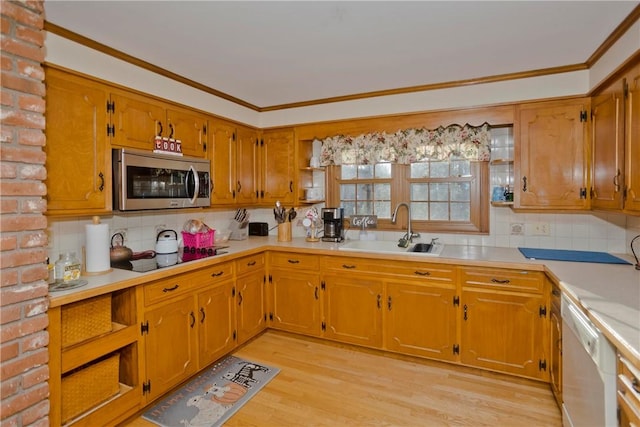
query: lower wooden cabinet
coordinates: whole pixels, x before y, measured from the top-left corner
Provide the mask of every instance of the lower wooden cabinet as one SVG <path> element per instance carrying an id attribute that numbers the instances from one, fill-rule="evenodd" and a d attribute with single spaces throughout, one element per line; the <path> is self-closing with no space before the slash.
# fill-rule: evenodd
<path id="1" fill-rule="evenodd" d="M 640 392 L 638 384 L 640 383 L 640 369 L 622 355 L 618 353 L 617 372 L 617 402 L 619 418 L 619 425 L 622 427 L 630 427 L 640 425 Z"/>
<path id="2" fill-rule="evenodd" d="M 236 270 L 237 274 L 236 285 L 236 295 L 237 345 L 241 344 L 253 337 L 257 335 L 265 329 L 267 324 L 266 303 L 266 291 L 265 254 L 259 254 L 252 256 L 246 257 L 236 261 Z"/>
<path id="3" fill-rule="evenodd" d="M 270 302 L 269 325 L 274 328 L 306 335 L 319 336 L 321 332 L 320 301 L 320 281 L 319 274 L 313 272 L 291 271 L 280 269 L 272 269 L 269 274 L 270 296 Z"/>
<path id="4" fill-rule="evenodd" d="M 355 280 L 350 275 L 326 274 L 322 277 L 323 300 L 323 309 L 322 334 L 324 338 L 371 347 L 380 348 L 382 343 L 382 330 L 383 282 L 378 279 L 360 276 Z"/>
<path id="5" fill-rule="evenodd" d="M 457 359 L 457 325 L 458 301 L 455 283 L 448 287 L 439 286 L 427 283 L 423 280 L 419 281 L 404 281 L 395 279 L 386 282 L 386 297 L 383 302 L 385 338 L 384 345 L 385 349 L 396 352 L 442 360 L 453 361 Z"/>

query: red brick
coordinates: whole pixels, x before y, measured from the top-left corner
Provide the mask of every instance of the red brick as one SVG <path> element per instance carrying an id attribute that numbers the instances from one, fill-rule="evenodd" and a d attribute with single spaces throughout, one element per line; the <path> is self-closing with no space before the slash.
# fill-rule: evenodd
<path id="1" fill-rule="evenodd" d="M 49 306 L 48 299 L 44 298 L 41 299 L 29 301 L 23 304 L 25 317 L 32 317 L 43 314 L 46 314 Z M 45 346 L 48 342 L 48 335 L 45 331 L 41 331 L 46 334 Z M 37 338 L 38 341 L 43 341 L 39 338 Z M 33 336 L 40 335 L 38 333 Z"/>
<path id="2" fill-rule="evenodd" d="M 20 280 L 21 284 L 31 284 L 38 281 L 48 281 L 48 270 L 44 262 L 46 262 L 46 256 L 43 260 L 43 263 L 33 265 L 33 266 L 21 269 Z"/>
<path id="3" fill-rule="evenodd" d="M 27 58 L 40 62 L 44 62 L 44 49 L 38 47 L 30 44 L 13 39 L 0 40 L 0 49 L 7 53 L 16 55 L 20 57 Z"/>
<path id="4" fill-rule="evenodd" d="M 20 211 L 22 214 L 35 213 L 42 213 L 46 212 L 47 208 L 47 202 L 43 197 L 38 199 L 24 199 L 20 200 Z"/>
<path id="5" fill-rule="evenodd" d="M 0 414 L 2 414 L 3 419 L 13 415 L 32 406 L 37 403 L 47 398 L 49 393 L 48 384 L 44 383 L 25 391 L 18 395 L 8 399 L 3 399 L 0 405 Z"/>
<path id="6" fill-rule="evenodd" d="M 17 165 L 15 164 L 4 162 L 0 164 L 0 178 L 6 179 L 9 178 L 17 178 L 18 174 L 17 173 Z"/>
<path id="7" fill-rule="evenodd" d="M 49 368 L 45 365 L 31 370 L 23 375 L 23 380 L 22 384 L 23 388 L 30 388 L 41 383 L 46 382 L 49 378 Z"/>
<path id="8" fill-rule="evenodd" d="M 3 17 L 1 18 L 0 19 L 0 32 L 3 34 L 9 34 L 11 30 L 12 26 L 12 21 Z"/>
<path id="9" fill-rule="evenodd" d="M 0 214 L 15 213 L 17 213 L 18 205 L 18 201 L 15 199 L 8 199 L 4 198 L 0 200 Z"/>
<path id="10" fill-rule="evenodd" d="M 4 362 L 4 361 L 12 359 L 18 356 L 20 351 L 19 345 L 19 341 L 16 340 L 5 344 L 0 345 L 0 361 Z"/>
<path id="11" fill-rule="evenodd" d="M 22 421 L 23 425 L 31 427 L 49 427 L 48 416 L 50 408 L 50 404 L 49 401 L 41 401 L 30 407 L 22 411 Z"/>
<path id="12" fill-rule="evenodd" d="M 16 21 L 25 25 L 31 26 L 35 28 L 42 28 L 44 18 L 40 6 L 36 5 L 31 6 L 27 4 L 15 2 L 10 2 L 2 1 L 2 14 L 10 18 L 12 18 Z M 30 10 L 24 6 L 28 6 L 34 10 Z M 30 4 L 34 2 L 26 2 Z"/>
<path id="13" fill-rule="evenodd" d="M 40 215 L 24 215 L 20 216 L 12 215 L 3 215 L 0 219 L 0 228 L 3 232 L 12 231 L 37 230 L 47 229 L 47 218 Z"/>
<path id="14" fill-rule="evenodd" d="M 18 99 L 18 107 L 23 110 L 44 114 L 45 110 L 45 100 L 41 97 L 37 96 L 25 95 L 21 95 Z"/>
<path id="15" fill-rule="evenodd" d="M 0 144 L 0 158 L 5 162 L 10 161 L 37 164 L 45 164 L 46 154 L 40 149 L 28 147 L 16 146 L 7 146 L 4 144 Z"/>
<path id="16" fill-rule="evenodd" d="M 19 129 L 18 134 L 18 142 L 22 145 L 34 146 L 38 146 L 42 147 L 45 146 L 46 140 L 45 134 L 42 130 L 30 129 Z"/>
<path id="17" fill-rule="evenodd" d="M 32 195 L 41 196 L 45 196 L 47 193 L 46 185 L 42 182 L 36 181 L 24 181 L 8 182 L 0 182 L 0 192 L 5 196 L 25 195 L 34 196 Z"/>
<path id="18" fill-rule="evenodd" d="M 41 247 L 46 246 L 48 240 L 46 232 L 43 230 L 39 230 L 33 233 L 23 233 L 20 237 L 20 248 L 28 248 Z"/>
<path id="19" fill-rule="evenodd" d="M 15 285 L 18 283 L 18 273 L 17 269 L 7 269 L 3 267 L 2 273 L 0 276 L 0 286 L 3 288 Z M 5 304 L 6 301 L 0 300 L 0 304 Z M 1 262 L 0 265 L 1 268 Z"/>
<path id="20" fill-rule="evenodd" d="M 44 11 L 44 1 L 42 0 L 29 0 L 25 1 L 25 3 L 28 8 L 42 15 Z"/>
<path id="21" fill-rule="evenodd" d="M 23 164 L 18 168 L 19 174 L 19 178 L 25 180 L 37 180 L 44 181 L 47 177 L 47 173 L 46 168 L 42 165 L 37 165 Z"/>
<path id="22" fill-rule="evenodd" d="M 29 43 L 33 44 L 37 46 L 44 46 L 44 32 L 39 29 L 35 29 L 31 27 L 26 27 L 21 25 L 17 25 L 15 31 L 15 36 L 20 39 Z"/>
<path id="23" fill-rule="evenodd" d="M 36 80 L 44 81 L 45 77 L 44 70 L 42 66 L 39 62 L 31 61 L 22 59 L 17 61 L 17 67 L 18 73 L 22 75 L 27 76 Z"/>
<path id="24" fill-rule="evenodd" d="M 21 267 L 28 266 L 34 264 L 44 264 L 47 258 L 46 249 L 42 248 L 34 248 L 34 249 L 15 251 L 4 252 L 0 253 L 0 263 L 2 268 Z"/>
<path id="25" fill-rule="evenodd" d="M 11 235 L 5 234 L 0 237 L 0 251 L 4 251 L 13 250 L 17 248 L 17 236 L 15 235 Z"/>
<path id="26" fill-rule="evenodd" d="M 8 91 L 3 91 L 1 94 L 0 101 L 1 105 L 11 107 L 15 106 L 14 105 L 14 94 Z"/>
<path id="27" fill-rule="evenodd" d="M 7 72 L 5 71 L 1 73 L 2 83 L 2 87 L 5 89 L 10 89 L 29 94 L 44 96 L 46 92 L 45 86 L 42 81 L 30 78 L 28 76 L 19 74 L 12 72 Z"/>
<path id="28" fill-rule="evenodd" d="M 38 114 L 17 110 L 10 111 L 5 111 L 2 123 L 3 126 L 9 125 L 12 126 L 16 126 L 39 129 L 45 129 L 45 119 L 42 114 Z"/>
<path id="29" fill-rule="evenodd" d="M 22 427 L 22 421 L 19 413 L 18 415 L 8 419 L 2 419 L 2 427 Z M 31 427 L 35 427 L 33 426 L 28 426 Z"/>
<path id="30" fill-rule="evenodd" d="M 0 58 L 0 69 L 3 70 L 12 70 L 14 66 L 13 62 L 13 58 L 5 55 L 1 55 Z"/>
<path id="31" fill-rule="evenodd" d="M 2 395 L 2 398 L 5 399 L 16 394 L 16 393 L 21 391 L 21 377 L 17 376 L 17 377 L 12 378 L 5 381 L 3 380 L 0 386 L 0 395 Z"/>
<path id="32" fill-rule="evenodd" d="M 43 330 L 44 328 L 48 326 L 48 318 L 46 314 L 24 319 L 22 321 L 5 324 L 0 332 L 1 342 L 7 342 L 17 338 L 21 338 L 29 334 Z M 4 378 L 4 374 L 5 366 L 0 366 L 0 376 Z M 16 364 L 28 363 L 21 359 Z M 46 348 L 45 350 L 45 356 L 47 353 Z M 10 366 L 6 369 L 12 369 Z"/>
<path id="33" fill-rule="evenodd" d="M 15 128 L 8 126 L 4 126 L 0 124 L 0 142 L 7 144 L 14 142 L 14 132 Z"/>
<path id="34" fill-rule="evenodd" d="M 11 304 L 9 305 L 5 305 L 0 308 L 0 324 L 4 325 L 12 322 L 19 321 L 22 317 L 22 312 L 23 312 L 21 304 Z"/>

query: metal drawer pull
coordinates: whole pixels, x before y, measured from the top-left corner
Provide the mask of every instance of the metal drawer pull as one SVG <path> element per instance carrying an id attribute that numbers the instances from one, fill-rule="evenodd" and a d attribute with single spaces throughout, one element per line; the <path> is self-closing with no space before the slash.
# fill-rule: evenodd
<path id="1" fill-rule="evenodd" d="M 288 262 L 292 264 L 297 264 L 301 261 L 298 260 L 288 259 Z"/>
<path id="2" fill-rule="evenodd" d="M 254 266 L 256 263 L 256 261 L 250 261 L 252 262 L 248 262 L 247 265 L 248 266 Z"/>
<path id="3" fill-rule="evenodd" d="M 502 284 L 509 284 L 510 282 L 510 280 L 508 279 L 500 280 L 502 279 L 496 279 L 495 278 L 491 279 L 492 284 L 493 283 Z"/>
<path id="4" fill-rule="evenodd" d="M 205 311 L 203 307 L 200 308 L 201 316 L 201 323 L 204 323 L 205 317 Z"/>
<path id="5" fill-rule="evenodd" d="M 431 273 L 427 271 L 426 272 L 416 271 L 415 270 L 414 274 L 422 276 L 430 276 Z"/>
<path id="6" fill-rule="evenodd" d="M 192 319 L 190 326 L 192 328 L 194 327 L 196 320 L 195 315 L 193 311 L 191 311 L 190 313 L 191 321 Z"/>
<path id="7" fill-rule="evenodd" d="M 354 265 L 349 265 L 343 264 L 342 267 L 346 269 L 353 269 L 357 267 Z"/>
<path id="8" fill-rule="evenodd" d="M 168 288 L 163 288 L 163 292 L 170 292 L 175 290 L 179 288 L 179 285 L 177 284 L 172 287 Z"/>
<path id="9" fill-rule="evenodd" d="M 238 292 L 238 305 L 242 305 L 243 298 L 241 292 Z"/>
<path id="10" fill-rule="evenodd" d="M 224 274 L 224 271 L 219 271 L 221 272 L 213 273 L 212 272 L 211 277 L 218 277 Z"/>

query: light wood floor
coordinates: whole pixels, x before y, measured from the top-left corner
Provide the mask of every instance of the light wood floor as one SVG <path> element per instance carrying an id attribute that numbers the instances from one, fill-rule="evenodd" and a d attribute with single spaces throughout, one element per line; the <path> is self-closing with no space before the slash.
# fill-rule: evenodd
<path id="1" fill-rule="evenodd" d="M 258 362 L 280 368 L 280 373 L 230 419 L 224 426 L 443 426 L 447 425 L 490 426 L 561 426 L 561 415 L 547 384 L 463 367 L 401 356 L 386 356 L 381 353 L 273 331 L 269 331 L 237 350 L 234 354 Z M 155 425 L 139 418 L 124 425 L 128 427 L 149 427 Z"/>

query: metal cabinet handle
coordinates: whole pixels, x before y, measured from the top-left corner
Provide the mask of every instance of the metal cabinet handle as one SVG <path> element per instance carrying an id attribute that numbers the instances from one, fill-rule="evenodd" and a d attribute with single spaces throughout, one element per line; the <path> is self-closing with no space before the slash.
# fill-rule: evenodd
<path id="1" fill-rule="evenodd" d="M 203 307 L 200 308 L 201 318 L 201 323 L 204 323 L 205 317 L 205 311 Z"/>
<path id="2" fill-rule="evenodd" d="M 191 322 L 190 326 L 192 329 L 195 325 L 196 320 L 195 315 L 193 311 L 190 312 Z"/>
<path id="3" fill-rule="evenodd" d="M 248 262 L 247 265 L 248 266 L 254 266 L 256 263 L 256 261 L 250 261 L 252 262 Z"/>
<path id="4" fill-rule="evenodd" d="M 430 276 L 431 273 L 427 271 L 426 272 L 416 271 L 415 270 L 414 274 L 422 276 Z"/>
<path id="5" fill-rule="evenodd" d="M 238 300 L 238 305 L 241 305 L 242 304 L 243 298 L 241 293 L 239 290 L 238 295 L 239 302 Z"/>
<path id="6" fill-rule="evenodd" d="M 342 267 L 346 269 L 353 269 L 357 267 L 354 265 L 349 265 L 343 264 Z"/>
<path id="7" fill-rule="evenodd" d="M 212 272 L 211 277 L 218 277 L 224 274 L 224 271 L 219 271 L 221 272 L 213 273 Z"/>
<path id="8" fill-rule="evenodd" d="M 463 319 L 466 321 L 468 319 L 468 315 L 467 310 L 468 310 L 468 306 L 465 304 L 463 307 Z"/>
<path id="9" fill-rule="evenodd" d="M 510 282 L 510 280 L 509 279 L 505 279 L 501 280 L 501 279 L 492 278 L 491 281 L 492 283 L 501 284 L 509 284 Z"/>
<path id="10" fill-rule="evenodd" d="M 381 296 L 379 293 L 377 296 L 377 308 L 380 309 L 381 307 Z"/>
<path id="11" fill-rule="evenodd" d="M 158 121 L 159 131 L 157 135 L 158 136 L 162 136 L 163 130 L 162 122 L 160 121 Z"/>
<path id="12" fill-rule="evenodd" d="M 392 307 L 392 297 L 390 296 L 388 296 L 387 305 L 389 311 L 391 311 Z"/>
<path id="13" fill-rule="evenodd" d="M 163 292 L 165 293 L 173 291 L 178 289 L 179 287 L 179 285 L 177 284 L 172 287 L 168 288 L 163 288 Z"/>
<path id="14" fill-rule="evenodd" d="M 101 171 L 98 176 L 99 176 L 100 180 L 99 190 L 101 193 L 104 189 L 105 185 L 105 180 L 104 175 Z"/>
<path id="15" fill-rule="evenodd" d="M 527 178 L 525 175 L 522 179 L 523 181 L 523 186 L 522 191 L 525 192 L 527 191 Z"/>
<path id="16" fill-rule="evenodd" d="M 288 259 L 288 262 L 292 264 L 297 264 L 301 261 L 293 259 Z"/>
<path id="17" fill-rule="evenodd" d="M 619 192 L 620 191 L 620 187 L 619 180 L 621 173 L 622 172 L 618 169 L 616 174 L 613 179 L 613 184 L 615 188 L 615 192 Z"/>

